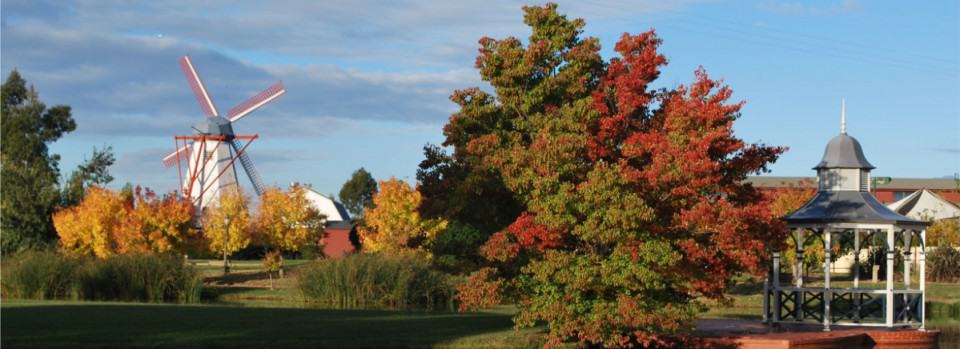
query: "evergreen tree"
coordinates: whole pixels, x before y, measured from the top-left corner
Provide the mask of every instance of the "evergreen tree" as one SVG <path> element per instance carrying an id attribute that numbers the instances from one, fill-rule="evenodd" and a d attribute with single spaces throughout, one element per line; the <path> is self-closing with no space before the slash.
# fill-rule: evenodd
<path id="1" fill-rule="evenodd" d="M 362 218 L 364 209 L 372 207 L 374 194 L 378 192 L 377 182 L 373 178 L 371 174 L 362 167 L 352 174 L 350 179 L 344 183 L 339 193 L 339 198 L 351 215 L 355 218 Z"/>
<path id="2" fill-rule="evenodd" d="M 0 140 L 0 191 L 0 237 L 3 253 L 47 245 L 56 238 L 51 216 L 60 200 L 58 154 L 49 154 L 48 145 L 76 128 L 69 106 L 60 105 L 49 108 L 39 100 L 37 93 L 14 69 L 0 88 L 0 126 L 2 133 Z"/>
<path id="3" fill-rule="evenodd" d="M 67 180 L 62 195 L 62 206 L 67 207 L 74 206 L 82 201 L 86 189 L 93 185 L 105 186 L 114 179 L 109 172 L 109 166 L 113 165 L 115 161 L 114 155 L 110 146 L 106 146 L 102 151 L 94 147 L 91 159 L 86 159 L 84 163 L 80 164 Z"/>

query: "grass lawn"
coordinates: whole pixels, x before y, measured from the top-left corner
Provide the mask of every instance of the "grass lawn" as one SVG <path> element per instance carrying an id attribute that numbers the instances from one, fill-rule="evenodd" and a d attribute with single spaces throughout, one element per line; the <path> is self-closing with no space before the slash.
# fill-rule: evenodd
<path id="1" fill-rule="evenodd" d="M 234 261 L 231 274 L 223 275 L 220 260 L 194 260 L 205 282 L 202 299 L 206 304 L 190 305 L 66 301 L 12 301 L 4 299 L 0 307 L 0 344 L 3 348 L 94 347 L 282 348 L 289 347 L 379 348 L 384 347 L 420 348 L 425 347 L 458 348 L 531 348 L 543 346 L 544 326 L 516 331 L 511 320 L 515 308 L 503 307 L 486 312 L 473 313 L 320 309 L 307 307 L 296 287 L 297 268 L 305 261 L 287 261 L 287 277 L 274 281 L 272 290 L 267 275 L 262 272 L 260 261 Z M 706 303 L 711 307 L 703 318 L 721 318 L 760 319 L 762 285 L 745 277 L 731 292 L 731 304 Z M 960 303 L 960 285 L 928 283 L 928 300 L 941 303 Z M 960 319 L 939 317 L 928 321 L 928 327 L 942 329 L 952 338 L 960 336 Z"/>
<path id="2" fill-rule="evenodd" d="M 346 347 L 360 348 L 387 347 L 443 347 L 458 348 L 491 347 L 532 348 L 542 346 L 542 328 L 514 331 L 509 309 L 478 313 L 449 313 L 293 308 L 256 308 L 216 305 L 183 305 L 86 302 L 31 301 L 13 302 L 5 301 L 2 306 L 2 348 L 95 347 L 210 347 L 221 348 Z"/>

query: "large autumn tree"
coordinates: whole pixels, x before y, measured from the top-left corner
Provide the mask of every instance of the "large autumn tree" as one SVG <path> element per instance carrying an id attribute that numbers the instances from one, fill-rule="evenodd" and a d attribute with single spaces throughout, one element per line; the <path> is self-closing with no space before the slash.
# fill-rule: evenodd
<path id="1" fill-rule="evenodd" d="M 581 37 L 583 19 L 570 20 L 557 12 L 556 5 L 524 7 L 524 21 L 533 30 L 526 43 L 516 38 L 482 38 L 476 64 L 482 78 L 493 87 L 493 94 L 475 88 L 457 91 L 451 98 L 460 106 L 445 128 L 447 141 L 463 144 L 454 156 L 472 156 L 498 176 L 524 209 L 507 228 L 491 236 L 484 249 L 499 268 L 494 272 L 484 269 L 463 294 L 489 296 L 491 285 L 511 289 L 518 298 L 517 325 L 526 326 L 544 320 L 549 326 L 549 345 L 571 340 L 601 346 L 655 345 L 690 330 L 697 314 L 704 309 L 700 297 L 719 299 L 737 272 L 762 273 L 768 250 L 782 243 L 784 233 L 765 204 L 764 196 L 744 181 L 747 175 L 765 171 L 784 149 L 745 142 L 734 135 L 733 128 L 743 102 L 730 101 L 733 91 L 707 75 L 703 69 L 695 70 L 693 83 L 672 88 L 652 87 L 667 60 L 657 51 L 661 41 L 652 30 L 638 35 L 624 34 L 614 48 L 618 56 L 604 62 L 598 39 Z M 468 306 L 477 299 L 461 298 Z"/>

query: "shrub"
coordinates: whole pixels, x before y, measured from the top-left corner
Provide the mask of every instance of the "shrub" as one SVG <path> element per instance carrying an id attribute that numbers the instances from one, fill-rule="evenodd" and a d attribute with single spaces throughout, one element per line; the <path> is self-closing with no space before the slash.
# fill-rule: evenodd
<path id="1" fill-rule="evenodd" d="M 927 261 L 929 272 L 928 277 L 930 281 L 936 281 L 947 282 L 960 281 L 960 251 L 952 247 L 939 247 L 930 249 L 931 251 L 927 257 Z"/>
<path id="2" fill-rule="evenodd" d="M 3 258 L 2 267 L 2 291 L 4 297 L 36 299 L 79 299 L 79 293 L 78 270 L 84 259 L 64 256 L 51 251 L 26 251 Z"/>
<path id="3" fill-rule="evenodd" d="M 169 302 L 192 303 L 199 299 L 202 283 L 196 272 L 192 267 L 185 265 L 181 259 L 173 255 L 131 254 L 116 256 L 89 264 L 81 276 L 81 289 L 85 299 L 121 301 Z"/>
<path id="4" fill-rule="evenodd" d="M 353 254 L 340 259 L 326 259 L 312 262 L 301 268 L 298 286 L 307 301 L 342 308 L 410 308 L 433 309 L 450 305 L 452 289 L 447 275 L 430 269 L 430 263 L 422 257 L 408 255 L 364 254 Z"/>

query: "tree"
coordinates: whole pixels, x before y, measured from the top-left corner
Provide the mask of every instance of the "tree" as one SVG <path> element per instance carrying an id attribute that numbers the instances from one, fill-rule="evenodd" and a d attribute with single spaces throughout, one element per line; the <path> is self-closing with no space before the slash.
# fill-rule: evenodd
<path id="1" fill-rule="evenodd" d="M 60 249 L 68 254 L 83 255 L 93 255 L 99 258 L 105 258 L 116 254 L 137 253 L 164 253 L 172 251 L 182 252 L 191 249 L 198 239 L 191 223 L 193 209 L 189 202 L 181 201 L 173 194 L 159 197 L 151 191 L 137 187 L 132 201 L 121 193 L 92 185 L 80 203 L 72 207 L 60 210 L 53 215 L 53 221 L 60 238 Z"/>
<path id="2" fill-rule="evenodd" d="M 399 253 L 413 251 L 425 252 L 425 244 L 434 237 L 437 232 L 445 228 L 447 223 L 440 219 L 423 220 L 418 211 L 422 198 L 419 192 L 401 180 L 391 177 L 388 181 L 380 181 L 380 190 L 373 198 L 374 206 L 366 211 L 364 225 L 358 228 L 362 247 L 365 252 Z"/>
<path id="3" fill-rule="evenodd" d="M 218 204 L 208 207 L 203 217 L 203 232 L 209 251 L 215 253 L 223 253 L 225 271 L 227 270 L 228 256 L 247 247 L 251 241 L 251 218 L 249 212 L 249 198 L 240 189 L 221 191 Z"/>
<path id="4" fill-rule="evenodd" d="M 266 248 L 267 256 L 274 256 L 280 259 L 278 263 L 272 258 L 265 258 L 265 266 L 268 270 L 279 269 L 282 277 L 282 259 L 279 254 L 285 251 L 297 251 L 304 245 L 308 243 L 319 243 L 320 235 L 322 231 L 325 217 L 309 202 L 305 195 L 305 187 L 298 185 L 293 185 L 287 193 L 275 187 L 266 189 L 260 197 L 260 203 L 255 222 L 255 232 L 254 239 Z"/>
<path id="5" fill-rule="evenodd" d="M 543 320 L 549 327 L 548 346 L 572 340 L 603 347 L 666 345 L 669 336 L 687 333 L 704 307 L 697 299 L 721 299 L 738 272 L 763 273 L 768 250 L 782 246 L 785 232 L 760 192 L 744 182 L 748 174 L 763 172 L 785 149 L 747 143 L 733 135 L 733 123 L 738 117 L 742 102 L 729 103 L 733 91 L 707 75 L 702 68 L 694 73 L 694 83 L 670 89 L 650 88 L 667 59 L 657 51 L 661 41 L 652 30 L 638 35 L 624 34 L 614 49 L 620 56 L 603 61 L 598 39 L 579 37 L 585 22 L 558 14 L 554 3 L 541 7 L 524 7 L 524 20 L 533 30 L 526 47 L 520 39 L 481 39 L 477 66 L 483 79 L 493 87 L 493 95 L 474 88 L 455 92 L 452 98 L 461 107 L 445 128 L 464 130 L 458 136 L 466 150 L 494 170 L 525 209 L 507 228 L 491 236 L 483 248 L 498 267 L 499 277 L 491 276 L 489 270 L 470 278 L 472 287 L 485 287 L 499 281 L 518 298 L 517 325 L 526 327 Z M 456 127 L 489 119 L 481 123 L 490 127 Z"/>
<path id="6" fill-rule="evenodd" d="M 0 139 L 0 188 L 0 237 L 3 253 L 34 247 L 49 245 L 56 237 L 51 217 L 60 199 L 58 183 L 59 173 L 58 165 L 59 155 L 49 153 L 48 145 L 76 128 L 69 106 L 60 105 L 49 108 L 39 100 L 37 92 L 23 80 L 17 70 L 13 70 L 0 88 L 0 128 L 2 132 Z"/>
<path id="7" fill-rule="evenodd" d="M 86 189 L 92 185 L 104 186 L 111 182 L 114 178 L 109 174 L 109 167 L 113 165 L 115 160 L 112 147 L 106 146 L 103 150 L 99 150 L 95 147 L 90 159 L 85 159 L 84 163 L 80 164 L 76 170 L 72 172 L 64 187 L 62 197 L 62 207 L 69 207 L 77 204 L 82 200 Z"/>
<path id="8" fill-rule="evenodd" d="M 128 238 L 118 238 L 118 231 L 121 224 L 129 217 L 127 204 L 118 193 L 94 186 L 90 188 L 80 204 L 60 211 L 53 215 L 53 221 L 60 239 L 60 249 L 67 254 L 80 255 L 92 255 L 103 258 L 116 254 L 118 248 L 133 250 L 131 241 L 139 237 L 139 225 L 136 229 L 137 234 L 130 238 L 128 234 L 121 234 Z"/>
<path id="9" fill-rule="evenodd" d="M 372 199 L 378 190 L 377 183 L 370 174 L 362 167 L 352 174 L 350 179 L 344 183 L 339 193 L 339 197 L 342 202 L 349 212 L 355 218 L 362 218 L 364 210 L 371 207 L 373 203 Z"/>
<path id="10" fill-rule="evenodd" d="M 946 247 L 960 247 L 960 218 L 953 217 L 936 221 L 927 229 L 927 246 Z"/>
<path id="11" fill-rule="evenodd" d="M 816 194 L 816 185 L 812 180 L 806 179 L 797 184 L 789 183 L 785 186 L 763 192 L 770 203 L 769 208 L 772 214 L 778 217 L 786 216 L 800 208 Z M 803 262 L 804 272 L 821 268 L 825 255 L 822 241 L 805 245 Z M 796 267 L 796 243 L 793 237 L 786 237 L 783 252 L 784 260 L 789 262 L 792 268 Z M 797 270 L 792 269 L 792 274 L 795 278 L 799 275 Z M 841 255 L 835 252 L 835 256 Z M 839 246 L 844 244 L 836 244 Z"/>

